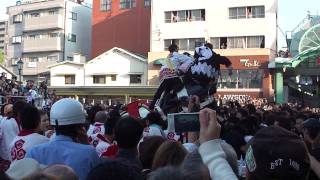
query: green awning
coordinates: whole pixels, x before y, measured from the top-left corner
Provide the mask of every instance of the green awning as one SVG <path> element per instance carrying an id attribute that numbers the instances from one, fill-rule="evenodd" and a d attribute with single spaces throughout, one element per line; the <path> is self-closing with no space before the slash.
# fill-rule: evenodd
<path id="1" fill-rule="evenodd" d="M 157 59 L 153 61 L 153 64 L 156 65 L 162 65 L 165 61 L 166 58 L 159 58 L 161 59 Z"/>

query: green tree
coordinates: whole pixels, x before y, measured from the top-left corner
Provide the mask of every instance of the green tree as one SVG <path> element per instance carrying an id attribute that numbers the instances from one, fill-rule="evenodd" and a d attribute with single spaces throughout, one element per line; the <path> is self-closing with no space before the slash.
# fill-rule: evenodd
<path id="1" fill-rule="evenodd" d="M 4 62 L 4 54 L 2 50 L 0 50 L 0 64 L 3 64 Z"/>

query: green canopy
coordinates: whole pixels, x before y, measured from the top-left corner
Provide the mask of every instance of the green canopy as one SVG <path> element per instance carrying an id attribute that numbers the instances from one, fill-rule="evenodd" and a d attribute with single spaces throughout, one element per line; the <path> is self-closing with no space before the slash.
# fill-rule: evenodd
<path id="1" fill-rule="evenodd" d="M 157 59 L 153 61 L 153 64 L 156 65 L 163 65 L 165 61 L 166 58 L 159 58 L 161 59 Z"/>
<path id="2" fill-rule="evenodd" d="M 305 32 L 301 38 L 300 42 L 299 43 L 299 50 L 298 48 L 299 54 L 294 57 L 289 61 L 285 63 L 283 63 L 283 66 L 295 68 L 296 67 L 302 62 L 310 58 L 316 58 L 320 56 L 320 24 L 319 24 L 312 27 Z"/>

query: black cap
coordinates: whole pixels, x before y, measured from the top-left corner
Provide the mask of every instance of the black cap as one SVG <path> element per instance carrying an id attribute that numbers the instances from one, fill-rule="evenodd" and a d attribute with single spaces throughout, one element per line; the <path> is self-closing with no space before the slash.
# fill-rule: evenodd
<path id="1" fill-rule="evenodd" d="M 304 127 L 307 128 L 320 128 L 320 119 L 310 118 L 306 120 L 303 124 Z"/>

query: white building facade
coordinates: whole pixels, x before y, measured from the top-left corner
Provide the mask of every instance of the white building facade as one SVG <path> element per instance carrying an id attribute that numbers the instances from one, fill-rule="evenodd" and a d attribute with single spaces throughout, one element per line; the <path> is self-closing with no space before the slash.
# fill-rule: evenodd
<path id="1" fill-rule="evenodd" d="M 160 1 L 152 1 L 151 52 L 157 52 L 166 50 L 173 41 L 180 46 L 180 50 L 187 51 L 193 51 L 196 46 L 207 42 L 211 42 L 215 49 L 244 49 L 263 48 L 276 50 L 277 28 L 277 0 L 244 0 L 240 1 L 236 0 L 230 0 L 226 1 L 222 0 L 162 0 Z"/>
<path id="2" fill-rule="evenodd" d="M 93 87 L 93 88 L 98 86 L 102 87 L 111 86 L 142 86 L 147 84 L 147 59 L 140 56 L 132 53 L 120 48 L 114 48 L 91 60 L 86 63 L 77 55 L 74 56 L 74 61 L 66 61 L 59 63 L 50 66 L 51 82 L 51 87 L 80 87 L 78 86 L 87 87 Z"/>
<path id="3" fill-rule="evenodd" d="M 46 75 L 48 76 L 49 69 L 47 67 L 58 62 L 66 60 L 72 61 L 74 53 L 81 53 L 88 59 L 90 58 L 91 34 L 91 8 L 69 0 L 31 0 L 27 1 L 17 1 L 16 5 L 7 8 L 7 14 L 9 15 L 8 32 L 9 42 L 7 52 L 7 59 L 6 66 L 16 71 L 15 63 L 20 59 L 24 62 L 23 73 L 24 79 L 29 79 L 40 80 L 41 76 Z"/>
<path id="4" fill-rule="evenodd" d="M 213 50 L 218 53 L 229 58 L 233 64 L 234 72 L 230 83 L 227 79 L 227 72 L 222 69 L 218 92 L 222 95 L 227 94 L 257 96 L 259 97 L 272 95 L 272 79 L 267 66 L 269 60 L 276 56 L 277 48 L 277 0 L 227 0 L 162 0 L 160 1 L 152 1 L 151 32 L 151 50 L 148 55 L 149 68 L 148 81 L 149 85 L 154 85 L 158 83 L 158 75 L 160 66 L 156 63 L 158 59 L 165 58 L 168 54 L 168 47 L 172 44 L 178 45 L 180 52 L 188 52 L 193 54 L 194 48 L 203 45 L 207 42 L 213 44 Z"/>

